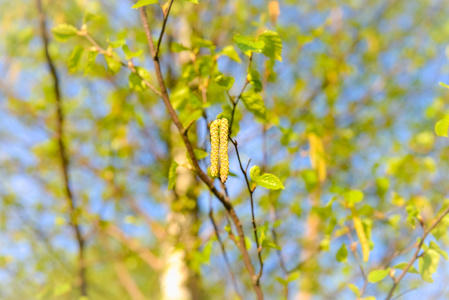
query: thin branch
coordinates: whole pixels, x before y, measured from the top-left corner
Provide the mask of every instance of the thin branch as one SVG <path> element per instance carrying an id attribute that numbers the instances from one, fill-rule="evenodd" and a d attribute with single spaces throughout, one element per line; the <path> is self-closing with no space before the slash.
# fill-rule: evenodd
<path id="1" fill-rule="evenodd" d="M 247 170 L 243 168 L 242 162 L 239 154 L 237 141 L 229 137 L 231 141 L 235 148 L 240 168 L 244 176 L 247 187 L 250 197 L 251 206 L 252 222 L 253 229 L 256 243 L 258 256 L 260 265 L 260 270 L 258 274 L 256 284 L 259 285 L 261 276 L 262 276 L 264 263 L 261 254 L 262 250 L 262 246 L 259 243 L 257 224 L 256 224 L 254 208 L 254 202 L 253 197 L 254 189 L 251 188 L 247 173 Z M 249 161 L 247 167 L 247 169 L 249 165 Z"/>
<path id="2" fill-rule="evenodd" d="M 122 61 L 118 61 L 122 66 L 127 68 L 132 72 L 136 74 L 147 86 L 149 88 L 156 94 L 161 97 L 161 92 L 156 89 L 152 84 L 148 82 L 148 80 L 140 75 L 137 71 L 135 66 L 132 61 L 133 60 L 128 60 L 126 63 Z M 83 36 L 92 44 L 99 53 L 109 57 L 113 57 L 111 53 L 107 51 L 99 45 L 87 31 L 86 29 L 83 29 L 77 33 L 78 35 Z"/>
<path id="3" fill-rule="evenodd" d="M 163 77 L 158 55 L 156 55 L 156 49 L 153 41 L 146 14 L 144 8 L 140 7 L 140 17 L 147 37 L 148 43 L 153 59 L 156 75 L 161 93 L 161 97 L 174 123 L 182 137 L 182 138 L 192 162 L 193 168 L 197 175 L 206 185 L 209 189 L 223 205 L 232 219 L 237 230 L 239 240 L 237 244 L 242 255 L 245 267 L 252 279 L 252 285 L 258 299 L 263 299 L 263 291 L 257 283 L 256 285 L 257 279 L 245 242 L 245 236 L 241 222 L 236 213 L 228 197 L 217 190 L 212 180 L 208 176 L 200 167 L 197 159 L 194 154 L 193 147 L 187 135 L 183 134 L 184 128 L 171 104 L 169 96 Z M 168 18 L 168 14 L 164 17 Z"/>
<path id="4" fill-rule="evenodd" d="M 360 296 L 362 296 L 368 284 L 368 279 L 362 263 L 361 261 L 356 247 L 351 247 L 351 251 L 353 254 L 359 267 L 361 274 L 364 280 L 364 283 L 361 289 L 360 290 Z M 356 243 L 355 242 L 350 232 L 349 228 L 347 228 L 347 236 L 348 236 L 351 243 L 352 244 Z"/>
<path id="5" fill-rule="evenodd" d="M 58 147 L 58 154 L 61 166 L 61 170 L 63 177 L 65 197 L 69 205 L 71 226 L 74 232 L 78 246 L 78 272 L 80 292 L 81 296 L 87 296 L 87 285 L 85 261 L 85 244 L 78 221 L 75 203 L 72 191 L 70 187 L 69 168 L 69 160 L 64 142 L 64 117 L 62 109 L 62 100 L 59 77 L 49 52 L 49 38 L 46 25 L 46 17 L 42 5 L 41 0 L 37 0 L 37 7 L 39 12 L 39 16 L 41 36 L 43 42 L 45 55 L 48 67 L 50 71 L 54 84 L 53 89 L 56 103 L 56 119 L 57 121 L 56 136 Z"/>
<path id="6" fill-rule="evenodd" d="M 174 0 L 170 0 L 170 1 L 168 4 L 168 8 L 166 12 L 164 10 L 164 18 L 162 27 L 158 41 L 157 47 L 155 52 L 154 55 L 156 58 L 158 55 L 160 50 L 160 46 L 162 41 L 166 26 L 170 11 Z"/>
<path id="7" fill-rule="evenodd" d="M 449 212 L 449 205 L 438 218 L 434 220 L 429 228 L 425 230 L 424 231 L 413 255 L 409 262 L 405 268 L 402 272 L 399 277 L 393 279 L 394 281 L 393 285 L 390 290 L 386 298 L 386 300 L 390 300 L 391 299 L 396 288 L 400 282 L 404 277 L 408 271 L 419 257 L 420 255 L 419 253 L 423 245 L 426 238 L 431 232 L 442 220 Z"/>
<path id="8" fill-rule="evenodd" d="M 248 78 L 246 76 L 246 80 L 243 86 L 241 91 L 235 100 L 230 96 L 229 92 L 227 92 L 227 94 L 230 100 L 233 105 L 229 127 L 229 135 L 231 138 L 232 130 L 232 126 L 234 121 L 234 117 L 237 105 L 239 101 L 249 82 Z M 249 62 L 247 70 L 247 74 L 248 73 L 251 67 L 252 62 L 253 58 L 253 54 L 251 51 L 251 54 L 249 58 Z"/>
<path id="9" fill-rule="evenodd" d="M 162 265 L 158 257 L 157 257 L 146 248 L 140 245 L 140 244 L 137 240 L 126 237 L 123 231 L 118 227 L 114 225 L 110 225 L 105 229 L 106 233 L 118 240 L 132 251 L 139 255 L 141 259 L 147 263 L 152 269 L 157 270 L 161 269 Z"/>
<path id="10" fill-rule="evenodd" d="M 213 212 L 212 203 L 210 203 L 210 206 L 209 217 L 214 228 L 215 234 L 220 245 L 225 263 L 227 267 L 231 277 L 232 284 L 238 297 L 241 299 L 243 299 L 241 295 L 238 290 L 238 286 L 228 258 L 225 248 L 224 244 L 220 236 L 218 227 L 215 221 Z"/>

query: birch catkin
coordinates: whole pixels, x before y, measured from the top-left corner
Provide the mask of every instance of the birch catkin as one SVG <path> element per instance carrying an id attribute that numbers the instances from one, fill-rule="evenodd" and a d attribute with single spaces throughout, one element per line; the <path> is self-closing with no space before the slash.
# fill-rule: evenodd
<path id="1" fill-rule="evenodd" d="M 228 146 L 228 121 L 225 117 L 221 119 L 220 128 L 220 178 L 223 183 L 225 183 L 227 179 L 229 172 Z"/>
<path id="2" fill-rule="evenodd" d="M 219 134 L 218 132 L 220 124 L 220 120 L 216 120 L 214 121 L 213 121 L 210 127 L 211 139 L 211 171 L 210 169 L 212 178 L 213 177 L 217 177 L 218 175 L 218 170 L 219 148 Z"/>

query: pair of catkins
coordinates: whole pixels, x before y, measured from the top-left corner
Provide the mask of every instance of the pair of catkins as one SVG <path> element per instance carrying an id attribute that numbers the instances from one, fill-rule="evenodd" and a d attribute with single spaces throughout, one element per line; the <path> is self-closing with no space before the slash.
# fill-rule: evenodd
<path id="1" fill-rule="evenodd" d="M 229 172 L 228 144 L 228 120 L 225 118 L 224 118 L 213 121 L 210 127 L 211 141 L 211 169 L 210 169 L 212 177 L 218 177 L 218 173 L 220 172 L 220 178 L 223 183 L 225 183 L 227 179 Z M 220 165 L 218 164 L 220 159 Z"/>

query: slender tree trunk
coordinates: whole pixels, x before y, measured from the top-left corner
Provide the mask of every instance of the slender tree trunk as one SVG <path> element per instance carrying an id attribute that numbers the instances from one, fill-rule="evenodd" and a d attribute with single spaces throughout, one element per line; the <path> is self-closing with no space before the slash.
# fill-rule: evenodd
<path id="1" fill-rule="evenodd" d="M 164 300 L 195 300 L 200 299 L 199 277 L 197 273 L 189 267 L 188 262 L 193 252 L 197 250 L 198 230 L 197 186 L 198 184 L 193 173 L 186 168 L 179 166 L 177 170 L 176 183 L 173 196 L 170 200 L 171 210 L 167 217 L 167 227 L 168 239 L 165 245 L 165 268 L 162 280 L 162 296 Z M 171 142 L 173 146 L 171 156 L 179 163 L 187 163 L 185 147 L 176 128 L 172 124 L 172 129 Z M 176 40 L 181 42 L 183 45 L 190 46 L 190 41 L 191 29 L 185 17 L 180 17 L 179 21 L 181 24 L 179 31 L 174 33 Z M 179 64 L 181 65 L 187 62 L 191 58 L 187 55 L 180 53 L 179 58 Z M 181 243 L 184 247 L 176 247 Z M 167 84 L 170 85 L 170 79 Z"/>

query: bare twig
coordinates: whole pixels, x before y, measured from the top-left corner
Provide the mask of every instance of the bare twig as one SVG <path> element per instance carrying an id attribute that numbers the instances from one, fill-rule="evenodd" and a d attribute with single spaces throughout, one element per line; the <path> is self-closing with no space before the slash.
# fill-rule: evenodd
<path id="1" fill-rule="evenodd" d="M 58 147 L 58 153 L 60 161 L 61 170 L 63 177 L 65 197 L 69 205 L 71 226 L 74 232 L 78 246 L 78 277 L 81 296 L 87 296 L 87 285 L 85 261 L 85 244 L 78 221 L 75 203 L 72 191 L 70 186 L 69 169 L 69 160 L 64 142 L 64 117 L 62 109 L 62 98 L 60 88 L 60 80 L 52 59 L 49 53 L 49 39 L 46 24 L 46 17 L 42 5 L 41 0 L 37 0 L 37 5 L 39 13 L 41 36 L 43 43 L 46 60 L 52 77 L 54 86 L 53 87 L 56 105 L 56 119 L 57 121 L 56 136 Z"/>
<path id="2" fill-rule="evenodd" d="M 140 245 L 140 244 L 137 240 L 126 237 L 123 231 L 118 227 L 114 225 L 110 225 L 105 229 L 106 233 L 118 240 L 132 251 L 139 255 L 143 261 L 145 261 L 152 269 L 156 270 L 160 270 L 162 265 L 158 257 L 157 257 L 146 248 Z"/>
<path id="3" fill-rule="evenodd" d="M 244 169 L 241 160 L 238 149 L 238 145 L 237 141 L 229 137 L 231 141 L 235 148 L 240 168 L 245 179 L 246 184 L 250 197 L 251 206 L 252 222 L 253 229 L 256 243 L 258 256 L 260 265 L 260 270 L 257 276 L 257 280 L 256 282 L 259 286 L 261 275 L 262 277 L 263 269 L 263 265 L 264 267 L 263 260 L 261 254 L 262 250 L 262 246 L 259 242 L 257 224 L 256 224 L 254 208 L 254 202 L 253 197 L 254 189 L 252 189 L 248 178 L 247 169 L 249 165 L 249 161 L 246 169 Z"/>
<path id="4" fill-rule="evenodd" d="M 249 82 L 248 78 L 246 76 L 246 80 L 239 95 L 235 98 L 235 100 L 231 97 L 229 93 L 227 94 L 230 100 L 233 105 L 232 109 L 231 118 L 229 126 L 229 135 L 231 138 L 232 132 L 232 125 L 233 125 L 236 108 L 239 101 Z M 253 57 L 253 53 L 251 51 L 251 54 L 249 58 L 249 62 L 247 70 L 247 74 L 248 73 L 251 67 Z"/>
<path id="5" fill-rule="evenodd" d="M 215 221 L 214 216 L 212 205 L 210 202 L 210 206 L 209 217 L 214 228 L 215 234 L 220 245 L 225 263 L 227 267 L 231 277 L 232 284 L 234 288 L 236 293 L 240 299 L 243 299 L 239 292 L 238 291 L 238 287 L 236 279 L 231 267 L 227 254 L 224 244 L 220 236 L 218 227 Z"/>
<path id="6" fill-rule="evenodd" d="M 364 283 L 361 289 L 360 290 L 360 296 L 362 296 L 368 284 L 368 279 L 362 263 L 361 261 L 356 247 L 351 247 L 351 251 L 353 254 L 359 267 L 361 274 L 364 280 Z M 355 243 L 350 232 L 350 230 L 351 229 L 347 228 L 347 235 L 352 245 Z"/>

